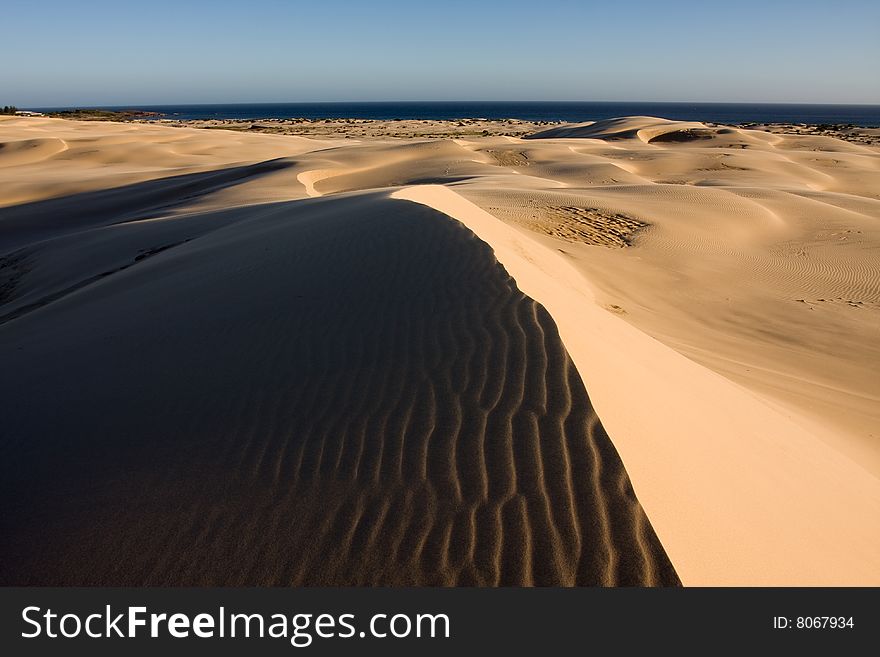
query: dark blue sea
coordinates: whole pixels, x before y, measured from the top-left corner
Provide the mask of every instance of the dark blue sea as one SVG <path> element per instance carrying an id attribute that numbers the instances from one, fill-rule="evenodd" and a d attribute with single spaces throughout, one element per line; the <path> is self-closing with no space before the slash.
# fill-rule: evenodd
<path id="1" fill-rule="evenodd" d="M 147 105 L 88 108 L 93 109 L 135 109 L 158 112 L 169 119 L 243 119 L 296 118 L 428 119 L 433 120 L 467 118 L 504 119 L 514 118 L 532 121 L 554 121 L 579 122 L 633 115 L 644 115 L 683 120 L 707 121 L 721 123 L 766 122 L 849 124 L 861 126 L 880 127 L 880 105 L 781 104 L 680 103 L 628 102 L 491 102 L 463 101 L 459 102 L 346 102 L 176 105 Z M 74 108 L 33 108 L 39 110 Z"/>

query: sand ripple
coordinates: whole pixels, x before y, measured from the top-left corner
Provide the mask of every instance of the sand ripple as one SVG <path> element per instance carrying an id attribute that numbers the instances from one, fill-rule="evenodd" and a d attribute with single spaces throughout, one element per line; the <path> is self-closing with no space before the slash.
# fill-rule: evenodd
<path id="1" fill-rule="evenodd" d="M 264 207 L 259 216 L 242 209 L 240 221 L 152 256 L 0 327 L 0 339 L 10 355 L 0 381 L 9 436 L 2 459 L 4 538 L 0 581 L 6 584 L 437 585 L 670 585 L 679 583 L 545 308 L 521 293 L 484 242 L 450 218 L 422 206 L 362 194 Z M 50 414 L 36 398 L 54 399 Z"/>

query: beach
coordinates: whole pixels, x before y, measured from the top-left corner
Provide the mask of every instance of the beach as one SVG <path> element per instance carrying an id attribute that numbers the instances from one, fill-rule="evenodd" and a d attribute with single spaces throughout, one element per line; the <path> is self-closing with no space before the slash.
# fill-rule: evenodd
<path id="1" fill-rule="evenodd" d="M 4 534 L 0 578 L 4 585 L 559 585 L 641 586 L 876 585 L 880 582 L 880 153 L 873 131 L 765 125 L 749 128 L 636 116 L 580 124 L 503 121 L 81 121 L 36 117 L 0 117 L 0 375 Z"/>

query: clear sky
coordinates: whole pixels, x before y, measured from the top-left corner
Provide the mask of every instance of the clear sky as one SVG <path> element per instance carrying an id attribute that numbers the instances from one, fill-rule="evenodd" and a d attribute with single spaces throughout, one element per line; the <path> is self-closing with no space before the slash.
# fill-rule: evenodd
<path id="1" fill-rule="evenodd" d="M 9 1 L 0 14 L 5 54 L 0 62 L 0 104 L 34 106 L 374 100 L 559 100 L 880 103 L 880 0 L 836 0 L 832 2 L 753 0 L 721 2 L 650 1 L 452 0 L 407 3 L 395 0 L 265 0 L 196 2 L 157 0 L 147 2 L 68 0 Z"/>

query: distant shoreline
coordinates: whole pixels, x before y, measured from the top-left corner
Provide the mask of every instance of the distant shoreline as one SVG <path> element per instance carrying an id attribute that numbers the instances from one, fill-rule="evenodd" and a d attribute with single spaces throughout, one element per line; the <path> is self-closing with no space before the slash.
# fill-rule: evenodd
<path id="1" fill-rule="evenodd" d="M 231 118 L 189 119 L 178 118 L 156 111 L 132 108 L 120 110 L 82 109 L 45 112 L 43 116 L 72 120 L 156 123 L 169 126 L 254 132 L 258 133 L 328 138 L 462 138 L 502 136 L 519 137 L 550 127 L 574 123 L 569 121 L 530 121 L 511 117 L 497 118 L 413 119 L 377 119 L 354 117 L 295 117 L 287 118 L 271 117 L 240 119 Z M 708 125 L 729 125 L 734 127 L 756 129 L 782 134 L 797 134 L 829 136 L 864 145 L 880 145 L 880 128 L 865 127 L 850 123 L 822 123 L 745 121 L 725 123 L 702 121 Z"/>
<path id="2" fill-rule="evenodd" d="M 182 104 L 73 107 L 29 107 L 25 109 L 51 113 L 66 111 L 135 112 L 154 117 L 179 120 L 357 119 L 388 120 L 458 120 L 468 118 L 480 118 L 488 120 L 514 119 L 531 122 L 560 122 L 577 123 L 626 116 L 663 116 L 673 120 L 711 122 L 725 124 L 762 123 L 845 124 L 862 127 L 880 127 L 880 105 L 851 105 L 722 103 L 499 102 L 452 102 L 284 103 L 186 105 Z"/>

